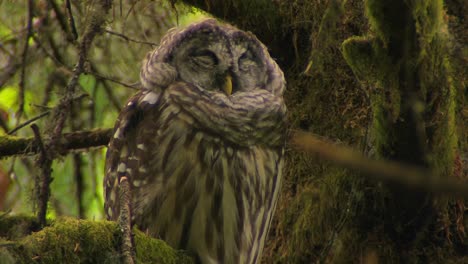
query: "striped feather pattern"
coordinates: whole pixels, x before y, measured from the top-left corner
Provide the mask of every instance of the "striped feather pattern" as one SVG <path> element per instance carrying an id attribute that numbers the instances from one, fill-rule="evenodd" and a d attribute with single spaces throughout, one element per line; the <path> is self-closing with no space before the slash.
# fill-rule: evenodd
<path id="1" fill-rule="evenodd" d="M 280 188 L 282 175 L 285 136 L 286 110 L 282 96 L 285 84 L 282 72 L 268 54 L 265 47 L 250 33 L 244 36 L 256 40 L 258 48 L 268 56 L 268 86 L 246 91 L 240 91 L 229 96 L 218 91 L 210 91 L 177 79 L 177 72 L 164 60 L 170 56 L 164 54 L 173 50 L 167 45 L 172 41 L 183 41 L 184 35 L 191 35 L 190 30 L 206 27 L 212 30 L 223 30 L 214 20 L 208 20 L 190 28 L 169 33 L 158 49 L 147 56 L 141 72 L 142 82 L 145 88 L 130 99 L 117 120 L 106 157 L 105 198 L 105 209 L 109 219 L 117 220 L 119 215 L 118 192 L 119 177 L 126 176 L 130 180 L 132 192 L 132 219 L 134 224 L 154 237 L 161 238 L 174 247 L 193 251 L 202 263 L 259 263 Z M 234 34 L 239 31 L 231 26 L 226 26 L 225 30 Z"/>

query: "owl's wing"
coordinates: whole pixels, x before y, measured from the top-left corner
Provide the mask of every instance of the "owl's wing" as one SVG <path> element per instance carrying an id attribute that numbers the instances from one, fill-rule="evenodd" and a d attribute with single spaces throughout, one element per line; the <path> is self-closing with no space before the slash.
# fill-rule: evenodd
<path id="1" fill-rule="evenodd" d="M 150 154 L 144 151 L 144 146 L 139 141 L 139 133 L 152 132 L 150 128 L 152 124 L 148 118 L 154 117 L 153 112 L 157 112 L 158 105 L 160 100 L 160 94 L 156 92 L 146 90 L 138 93 L 128 100 L 126 105 L 119 115 L 114 128 L 114 132 L 109 144 L 106 157 L 105 174 L 104 182 L 105 212 L 109 220 L 117 220 L 120 212 L 119 197 L 119 181 L 121 177 L 126 176 L 129 180 L 131 188 L 138 184 L 137 178 L 140 157 Z"/>

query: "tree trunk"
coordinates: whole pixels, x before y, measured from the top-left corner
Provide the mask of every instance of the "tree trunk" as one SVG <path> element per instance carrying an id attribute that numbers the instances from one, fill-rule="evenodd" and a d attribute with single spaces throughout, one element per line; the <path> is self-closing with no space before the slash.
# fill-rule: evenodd
<path id="1" fill-rule="evenodd" d="M 375 0 L 361 1 L 209 1 L 185 0 L 184 2 L 198 7 L 253 33 L 266 44 L 285 72 L 288 84 L 286 97 L 292 128 L 307 130 L 355 147 L 373 157 L 398 161 L 431 169 L 439 177 L 462 177 L 462 169 L 455 170 L 458 145 L 466 146 L 466 139 L 458 141 L 456 122 L 456 93 L 462 89 L 462 78 L 454 76 L 464 70 L 451 62 L 447 24 L 442 1 L 379 1 Z M 285 182 L 264 258 L 265 263 L 306 263 L 321 261 L 336 263 L 359 262 L 373 263 L 378 260 L 386 262 L 445 261 L 448 255 L 455 261 L 462 258 L 468 244 L 463 229 L 468 225 L 459 220 L 466 216 L 466 209 L 457 209 L 465 201 L 438 197 L 423 191 L 403 186 L 362 179 L 353 172 L 289 151 Z M 450 30 L 466 30 L 466 25 L 452 24 Z M 449 5 L 466 7 L 458 1 L 447 1 Z"/>

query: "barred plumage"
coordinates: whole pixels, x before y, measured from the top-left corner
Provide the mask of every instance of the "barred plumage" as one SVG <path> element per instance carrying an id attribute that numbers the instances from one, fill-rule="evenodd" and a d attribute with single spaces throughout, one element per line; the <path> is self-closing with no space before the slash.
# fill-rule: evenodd
<path id="1" fill-rule="evenodd" d="M 280 188 L 283 164 L 286 108 L 282 96 L 285 86 L 283 74 L 261 43 L 251 34 L 212 20 L 207 20 L 183 29 L 173 30 L 163 39 L 160 46 L 146 57 L 141 72 L 141 78 L 144 89 L 131 98 L 119 116 L 108 151 L 106 163 L 105 194 L 105 209 L 109 219 L 117 219 L 119 214 L 118 195 L 118 179 L 124 175 L 129 178 L 133 192 L 132 203 L 133 222 L 153 236 L 165 239 L 172 247 L 192 250 L 203 263 L 255 263 L 259 261 Z M 233 94 L 222 92 L 224 81 L 215 80 L 219 75 L 232 77 Z M 192 59 L 201 69 L 193 69 Z M 242 61 L 248 51 L 249 61 Z M 206 55 L 207 49 L 214 54 Z"/>

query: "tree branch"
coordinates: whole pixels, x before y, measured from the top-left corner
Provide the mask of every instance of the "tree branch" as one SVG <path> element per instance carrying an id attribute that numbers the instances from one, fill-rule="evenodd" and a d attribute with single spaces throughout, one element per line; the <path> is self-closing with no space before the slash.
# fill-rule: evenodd
<path id="1" fill-rule="evenodd" d="M 28 52 L 29 44 L 29 40 L 32 35 L 32 30 L 33 8 L 33 2 L 32 0 L 28 0 L 28 14 L 27 29 L 27 33 L 25 37 L 25 41 L 21 58 L 21 65 L 22 65 L 20 73 L 19 90 L 18 97 L 18 102 L 19 106 L 17 111 L 18 121 L 19 121 L 24 111 L 25 87 L 25 76 L 26 64 L 27 66 L 26 60 Z"/>
<path id="2" fill-rule="evenodd" d="M 288 145 L 295 150 L 313 154 L 323 159 L 347 168 L 361 171 L 367 176 L 379 180 L 396 183 L 430 192 L 455 196 L 468 197 L 468 184 L 451 178 L 442 178 L 437 175 L 433 175 L 429 170 L 396 162 L 385 160 L 373 160 L 366 157 L 351 148 L 337 145 L 318 138 L 310 133 L 298 131 L 293 131 Z M 107 145 L 111 137 L 112 133 L 112 129 L 98 129 L 98 130 L 67 133 L 59 140 L 60 144 L 58 148 L 61 150 L 60 154 L 64 154 L 72 150 L 103 146 Z M 39 149 L 33 138 L 20 138 L 9 136 L 4 136 L 0 138 L 0 158 L 9 156 L 34 154 L 38 153 Z"/>
<path id="3" fill-rule="evenodd" d="M 53 161 L 46 150 L 40 135 L 39 128 L 36 124 L 32 124 L 31 127 L 34 133 L 35 141 L 39 148 L 40 154 L 36 160 L 36 166 L 41 169 L 36 177 L 35 192 L 36 197 L 35 202 L 37 204 L 36 209 L 38 210 L 37 214 L 37 218 L 40 226 L 43 227 L 46 225 L 46 218 L 47 206 L 50 195 L 50 183 L 52 180 L 51 175 L 52 171 L 51 167 Z"/>
<path id="4" fill-rule="evenodd" d="M 98 130 L 87 131 L 83 131 L 68 133 L 64 133 L 58 142 L 57 148 L 60 154 L 64 154 L 72 150 L 82 149 L 94 147 L 99 147 L 107 145 L 112 133 L 112 129 L 96 129 Z M 40 148 L 33 137 L 25 138 L 21 138 L 13 136 L 0 136 L 0 158 L 9 156 L 38 154 Z"/>
<path id="5" fill-rule="evenodd" d="M 373 160 L 366 157 L 351 148 L 328 143 L 309 133 L 294 131 L 292 134 L 290 144 L 295 148 L 317 156 L 322 159 L 327 160 L 347 168 L 357 170 L 374 179 L 395 183 L 429 192 L 444 194 L 468 198 L 468 183 L 458 181 L 453 178 L 444 178 L 438 175 L 434 175 L 431 171 L 424 168 L 387 160 Z"/>
<path id="6" fill-rule="evenodd" d="M 122 232 L 121 245 L 121 251 L 124 264 L 134 264 L 134 257 L 135 253 L 133 243 L 132 235 L 131 214 L 131 192 L 129 184 L 127 177 L 121 177 L 119 181 L 119 188 L 120 192 L 119 194 L 120 204 L 119 227 Z"/>

